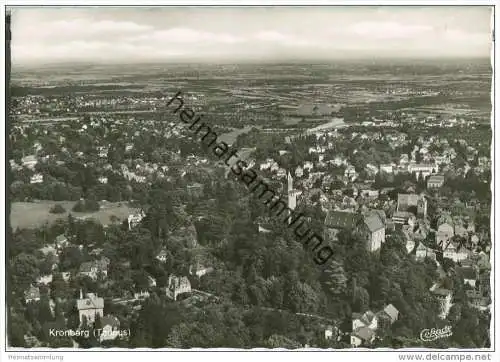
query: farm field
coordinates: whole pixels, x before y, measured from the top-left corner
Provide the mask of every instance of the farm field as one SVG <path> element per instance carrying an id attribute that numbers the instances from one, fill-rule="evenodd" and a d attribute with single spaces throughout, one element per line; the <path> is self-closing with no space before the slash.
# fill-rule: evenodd
<path id="1" fill-rule="evenodd" d="M 70 211 L 76 202 L 74 201 L 63 201 L 59 202 L 51 201 L 37 201 L 35 202 L 13 202 L 11 206 L 10 222 L 13 229 L 20 228 L 32 228 L 41 226 L 47 223 L 52 223 L 59 219 L 67 218 L 69 213 L 76 217 L 89 217 L 99 220 L 103 225 L 110 224 L 112 215 L 116 216 L 119 220 L 123 220 L 127 218 L 129 214 L 138 211 L 130 207 L 124 202 L 120 203 L 100 202 L 101 208 L 99 211 L 88 213 L 76 212 Z M 51 214 L 49 211 L 54 204 L 59 204 L 65 208 L 66 212 L 61 214 Z"/>

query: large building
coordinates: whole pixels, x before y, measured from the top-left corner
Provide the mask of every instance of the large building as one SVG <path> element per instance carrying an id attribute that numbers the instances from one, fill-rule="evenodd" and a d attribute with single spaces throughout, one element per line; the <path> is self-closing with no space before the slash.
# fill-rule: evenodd
<path id="1" fill-rule="evenodd" d="M 86 298 L 83 298 L 83 294 L 80 290 L 80 299 L 77 300 L 77 308 L 79 312 L 79 316 L 80 324 L 82 323 L 85 317 L 87 323 L 94 323 L 97 315 L 103 316 L 104 304 L 104 299 L 100 297 L 93 293 L 87 293 Z"/>
<path id="2" fill-rule="evenodd" d="M 438 167 L 436 165 L 432 164 L 422 164 L 410 163 L 408 166 L 408 172 L 414 174 L 417 180 L 421 177 L 425 178 L 432 174 L 437 172 L 438 171 Z"/>
<path id="3" fill-rule="evenodd" d="M 341 211 L 336 211 L 332 210 L 327 213 L 325 221 L 325 228 L 327 236 L 332 239 L 336 239 L 338 234 L 342 230 L 346 230 L 357 233 L 366 241 L 367 249 L 372 252 L 378 250 L 385 241 L 385 214 L 380 210 L 373 210 L 362 215 L 357 213 Z"/>
<path id="4" fill-rule="evenodd" d="M 443 175 L 431 175 L 427 181 L 427 188 L 430 189 L 434 189 L 441 188 L 444 184 L 444 180 L 445 180 Z"/>
<path id="5" fill-rule="evenodd" d="M 398 194 L 397 211 L 407 211 L 412 212 L 412 210 L 416 210 L 416 216 L 420 216 L 427 217 L 427 201 L 424 195 L 410 194 Z"/>
<path id="6" fill-rule="evenodd" d="M 287 192 L 288 200 L 288 208 L 292 210 L 295 210 L 297 202 L 297 196 L 298 194 L 296 190 L 294 190 L 293 185 L 293 178 L 290 173 L 289 171 L 288 174 L 287 180 L 288 188 Z"/>
<path id="7" fill-rule="evenodd" d="M 371 252 L 377 251 L 385 241 L 385 225 L 384 221 L 381 217 L 377 212 L 372 212 L 364 216 L 362 231 L 365 237 L 367 244 L 367 250 Z"/>
<path id="8" fill-rule="evenodd" d="M 168 285 L 166 289 L 166 295 L 173 300 L 177 300 L 177 296 L 181 294 L 191 292 L 191 286 L 190 282 L 188 278 L 184 276 L 182 277 L 178 277 L 173 274 L 169 276 Z"/>

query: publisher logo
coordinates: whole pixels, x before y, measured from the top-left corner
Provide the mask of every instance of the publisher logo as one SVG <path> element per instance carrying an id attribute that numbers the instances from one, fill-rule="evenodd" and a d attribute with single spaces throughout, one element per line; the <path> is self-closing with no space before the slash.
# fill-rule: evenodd
<path id="1" fill-rule="evenodd" d="M 420 340 L 428 342 L 447 337 L 452 336 L 451 326 L 446 326 L 445 328 L 439 329 L 434 328 L 430 329 L 425 329 L 421 331 L 420 336 Z"/>

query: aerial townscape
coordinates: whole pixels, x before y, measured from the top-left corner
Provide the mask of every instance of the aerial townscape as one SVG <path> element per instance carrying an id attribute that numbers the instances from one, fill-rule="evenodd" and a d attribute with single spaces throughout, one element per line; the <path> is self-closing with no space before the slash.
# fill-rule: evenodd
<path id="1" fill-rule="evenodd" d="M 163 63 L 157 62 L 126 64 L 57 63 L 33 67 L 11 64 L 8 128 L 7 203 L 10 214 L 7 241 L 7 325 L 9 346 L 31 348 L 288 348 L 489 348 L 492 296 L 490 284 L 491 262 L 491 66 L 489 58 L 453 59 L 369 59 L 302 62 Z M 285 201 L 289 209 L 303 214 L 310 226 L 334 252 L 329 261 L 318 266 L 294 233 L 261 202 L 166 106 L 180 89 L 185 103 L 204 118 L 214 132 Z M 422 330 L 452 328 L 447 337 L 422 340 Z"/>

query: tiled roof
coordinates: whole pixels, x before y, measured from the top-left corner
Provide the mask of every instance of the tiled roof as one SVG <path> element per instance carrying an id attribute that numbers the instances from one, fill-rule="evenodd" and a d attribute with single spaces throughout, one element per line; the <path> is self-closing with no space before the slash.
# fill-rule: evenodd
<path id="1" fill-rule="evenodd" d="M 102 327 L 109 325 L 113 327 L 114 328 L 119 328 L 120 324 L 119 320 L 116 317 L 108 315 L 109 316 L 102 317 L 101 319 L 101 323 Z"/>
<path id="2" fill-rule="evenodd" d="M 384 308 L 384 312 L 390 317 L 393 322 L 398 319 L 399 312 L 391 303 Z"/>
<path id="3" fill-rule="evenodd" d="M 371 341 L 375 333 L 374 331 L 367 327 L 362 327 L 358 329 L 353 333 L 353 334 L 361 339 L 365 341 Z"/>
<path id="4" fill-rule="evenodd" d="M 364 221 L 365 224 L 368 228 L 370 232 L 374 232 L 384 228 L 384 225 L 378 214 L 373 214 L 365 218 Z"/>
<path id="5" fill-rule="evenodd" d="M 431 175 L 428 180 L 428 182 L 432 182 L 430 183 L 437 182 L 435 183 L 440 182 L 444 182 L 444 176 L 440 175 Z"/>
<path id="6" fill-rule="evenodd" d="M 104 307 L 104 299 L 95 295 L 96 294 L 89 293 L 86 298 L 77 300 L 77 306 L 78 310 L 99 309 L 103 309 Z"/>
<path id="7" fill-rule="evenodd" d="M 354 228 L 357 224 L 359 220 L 359 216 L 356 213 L 337 211 L 329 211 L 326 217 L 325 224 L 326 227 L 331 228 L 346 229 L 350 229 Z"/>

